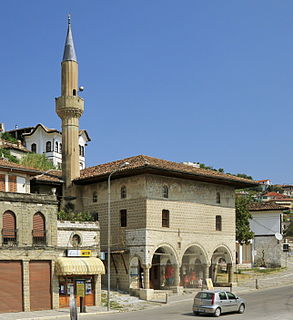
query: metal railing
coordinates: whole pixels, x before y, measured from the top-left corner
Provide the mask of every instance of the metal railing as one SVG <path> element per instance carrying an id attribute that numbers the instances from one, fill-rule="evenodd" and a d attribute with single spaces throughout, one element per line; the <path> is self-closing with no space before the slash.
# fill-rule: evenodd
<path id="1" fill-rule="evenodd" d="M 46 231 L 44 230 L 32 230 L 32 239 L 33 245 L 37 245 L 35 246 L 42 245 L 46 245 Z"/>
<path id="2" fill-rule="evenodd" d="M 2 245 L 5 246 L 16 246 L 17 244 L 17 229 L 8 229 L 4 228 L 3 230 L 2 228 Z"/>

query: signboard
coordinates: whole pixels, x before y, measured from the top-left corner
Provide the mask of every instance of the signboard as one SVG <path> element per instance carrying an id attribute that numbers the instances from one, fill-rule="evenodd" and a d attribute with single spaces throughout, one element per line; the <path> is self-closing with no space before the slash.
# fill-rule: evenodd
<path id="1" fill-rule="evenodd" d="M 210 290 L 214 290 L 213 283 L 211 278 L 206 278 L 207 289 Z"/>
<path id="2" fill-rule="evenodd" d="M 80 280 L 76 280 L 76 295 L 82 297 L 86 296 L 85 295 L 85 285 L 84 281 Z"/>
<path id="3" fill-rule="evenodd" d="M 74 250 L 68 249 L 67 252 L 67 256 L 70 257 L 79 257 L 83 256 L 83 257 L 87 256 L 91 256 L 91 250 L 80 250 L 72 249 Z"/>

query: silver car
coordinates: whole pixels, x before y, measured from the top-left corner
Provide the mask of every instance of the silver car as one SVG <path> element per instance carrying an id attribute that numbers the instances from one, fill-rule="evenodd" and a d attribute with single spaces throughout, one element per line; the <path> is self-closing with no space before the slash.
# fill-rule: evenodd
<path id="1" fill-rule="evenodd" d="M 206 291 L 202 291 L 198 292 L 194 299 L 193 310 L 194 315 L 198 315 L 200 313 L 212 314 L 217 317 L 218 317 L 223 313 L 229 312 L 233 312 L 244 313 L 246 305 L 244 300 L 232 293 L 227 291 L 215 290 L 208 290 Z"/>

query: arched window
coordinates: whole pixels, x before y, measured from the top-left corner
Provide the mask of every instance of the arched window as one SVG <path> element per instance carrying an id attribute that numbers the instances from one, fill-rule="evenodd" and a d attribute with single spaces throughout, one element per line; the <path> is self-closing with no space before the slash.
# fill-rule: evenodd
<path id="1" fill-rule="evenodd" d="M 121 199 L 125 199 L 127 196 L 127 191 L 126 186 L 122 186 L 121 189 Z"/>
<path id="2" fill-rule="evenodd" d="M 34 154 L 35 153 L 37 152 L 37 146 L 34 142 L 31 146 L 31 150 Z"/>
<path id="3" fill-rule="evenodd" d="M 98 195 L 96 191 L 94 191 L 93 194 L 92 201 L 96 203 L 98 200 Z"/>
<path id="4" fill-rule="evenodd" d="M 42 245 L 46 244 L 46 239 L 45 222 L 45 218 L 42 213 L 38 212 L 33 216 L 33 229 L 32 234 L 33 240 L 33 244 L 38 245 Z"/>
<path id="5" fill-rule="evenodd" d="M 60 143 L 59 146 L 59 153 L 62 153 L 62 143 Z"/>
<path id="6" fill-rule="evenodd" d="M 79 145 L 79 154 L 81 157 L 81 145 Z"/>
<path id="7" fill-rule="evenodd" d="M 220 192 L 217 192 L 216 195 L 216 203 L 218 204 L 222 203 L 221 202 Z"/>
<path id="8" fill-rule="evenodd" d="M 5 213 L 4 211 L 2 225 L 3 225 L 2 232 L 2 237 L 3 237 L 2 241 L 4 245 L 15 245 L 17 242 L 17 236 L 16 223 L 16 219 L 15 214 L 11 211 L 6 211 Z"/>
<path id="9" fill-rule="evenodd" d="M 58 152 L 59 148 L 59 143 L 57 142 L 55 142 L 55 152 Z"/>
<path id="10" fill-rule="evenodd" d="M 81 156 L 84 157 L 84 146 L 81 146 Z"/>
<path id="11" fill-rule="evenodd" d="M 78 234 L 74 234 L 72 237 L 71 241 L 73 246 L 74 247 L 78 247 L 81 243 L 81 238 Z"/>
<path id="12" fill-rule="evenodd" d="M 77 92 L 76 89 L 73 89 L 73 96 L 76 96 Z"/>
<path id="13" fill-rule="evenodd" d="M 46 152 L 51 152 L 51 141 L 47 141 L 46 144 Z"/>
<path id="14" fill-rule="evenodd" d="M 168 186 L 164 185 L 163 188 L 163 198 L 168 198 Z"/>

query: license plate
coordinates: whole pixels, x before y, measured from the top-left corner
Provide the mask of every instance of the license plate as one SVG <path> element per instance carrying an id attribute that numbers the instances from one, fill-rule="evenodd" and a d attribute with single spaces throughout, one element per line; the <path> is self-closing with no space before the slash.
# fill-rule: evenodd
<path id="1" fill-rule="evenodd" d="M 199 308 L 199 312 L 205 312 L 205 309 L 201 308 Z"/>

